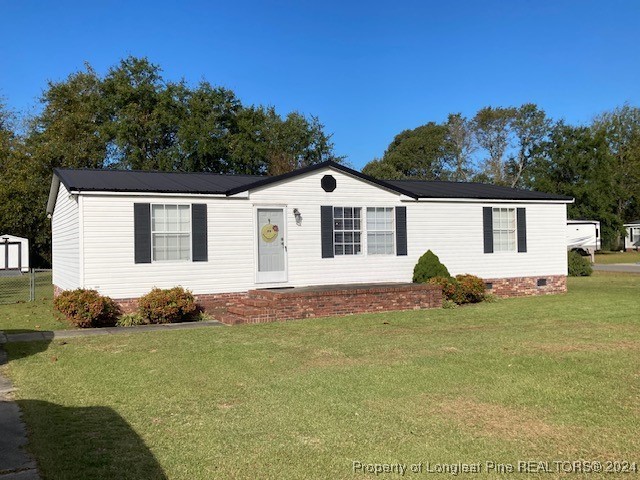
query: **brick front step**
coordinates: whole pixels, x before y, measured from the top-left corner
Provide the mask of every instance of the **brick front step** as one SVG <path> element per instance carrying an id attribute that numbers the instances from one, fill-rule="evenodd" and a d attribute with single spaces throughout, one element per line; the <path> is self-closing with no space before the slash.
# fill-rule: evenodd
<path id="1" fill-rule="evenodd" d="M 272 303 L 268 300 L 259 298 L 248 297 L 244 299 L 243 299 L 242 303 L 245 305 L 256 307 L 267 307 Z"/>
<path id="2" fill-rule="evenodd" d="M 217 320 L 227 325 L 236 325 L 240 324 L 247 323 L 246 318 L 236 315 L 228 313 L 223 314 L 217 317 Z"/>
<path id="3" fill-rule="evenodd" d="M 231 306 L 226 310 L 230 313 L 241 316 L 246 317 L 250 317 L 267 315 L 273 312 L 271 308 L 250 306 L 250 304 L 241 304 L 236 306 Z"/>
<path id="4" fill-rule="evenodd" d="M 420 284 L 390 284 L 374 285 L 344 285 L 266 290 L 252 290 L 227 308 L 226 313 L 216 316 L 218 320 L 227 324 L 256 323 L 318 317 L 339 316 L 343 315 L 440 307 L 442 303 L 442 294 L 439 286 Z"/>

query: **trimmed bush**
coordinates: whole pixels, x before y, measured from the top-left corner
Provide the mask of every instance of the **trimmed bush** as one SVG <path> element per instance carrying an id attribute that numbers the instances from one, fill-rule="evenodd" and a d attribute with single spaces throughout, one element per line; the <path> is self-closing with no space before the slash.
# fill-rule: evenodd
<path id="1" fill-rule="evenodd" d="M 117 320 L 116 325 L 120 327 L 128 327 L 147 324 L 139 313 L 130 313 L 128 314 L 124 314 Z"/>
<path id="2" fill-rule="evenodd" d="M 477 303 L 485 300 L 485 285 L 482 279 L 476 276 L 468 274 L 459 275 L 454 278 L 440 276 L 429 279 L 428 283 L 438 285 L 442 287 L 443 296 L 445 300 L 455 302 L 456 304 Z"/>
<path id="3" fill-rule="evenodd" d="M 445 300 L 455 301 L 458 296 L 458 292 L 459 286 L 457 280 L 451 277 L 437 276 L 429 279 L 427 283 L 435 285 L 439 285 L 442 289 L 443 296 Z"/>
<path id="4" fill-rule="evenodd" d="M 592 267 L 587 257 L 584 257 L 575 251 L 570 251 L 568 254 L 568 274 L 575 277 L 580 276 L 590 276 L 593 271 Z"/>
<path id="5" fill-rule="evenodd" d="M 456 275 L 456 279 L 458 283 L 457 296 L 454 300 L 459 304 L 466 303 L 475 303 L 482 302 L 485 297 L 485 284 L 483 280 L 476 276 L 468 274 Z"/>
<path id="6" fill-rule="evenodd" d="M 76 326 L 82 328 L 114 326 L 120 313 L 118 305 L 110 298 L 99 294 L 96 290 L 78 289 L 63 292 L 53 300 L 55 309 L 61 313 L 72 323 Z"/>
<path id="7" fill-rule="evenodd" d="M 145 323 L 157 324 L 164 323 L 175 323 L 192 320 L 197 311 L 195 300 L 191 292 L 181 287 L 175 287 L 170 289 L 163 289 L 155 288 L 150 292 L 138 300 L 138 312 Z"/>
<path id="8" fill-rule="evenodd" d="M 429 279 L 436 277 L 441 277 L 450 278 L 451 276 L 447 268 L 442 264 L 437 256 L 430 250 L 429 250 L 420 257 L 414 268 L 413 282 L 418 283 L 427 283 Z"/>

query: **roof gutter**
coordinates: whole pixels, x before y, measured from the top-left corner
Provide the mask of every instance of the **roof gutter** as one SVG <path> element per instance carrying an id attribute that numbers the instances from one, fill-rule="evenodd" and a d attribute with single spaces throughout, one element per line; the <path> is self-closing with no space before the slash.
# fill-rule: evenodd
<path id="1" fill-rule="evenodd" d="M 422 197 L 417 200 L 420 202 L 446 202 L 469 203 L 471 202 L 476 203 L 546 203 L 571 204 L 575 202 L 575 198 L 567 199 L 496 199 L 464 198 L 432 198 Z"/>
<path id="2" fill-rule="evenodd" d="M 53 214 L 58 193 L 60 185 L 60 180 L 57 174 L 54 172 L 50 189 L 50 191 L 46 208 L 46 212 L 49 217 Z"/>
<path id="3" fill-rule="evenodd" d="M 218 193 L 215 194 L 211 193 L 192 193 L 170 192 L 155 192 L 151 191 L 147 192 L 127 191 L 112 191 L 90 190 L 80 190 L 76 189 L 68 192 L 73 195 L 96 196 L 133 196 L 180 197 L 226 198 L 228 196 L 222 192 L 222 194 Z"/>

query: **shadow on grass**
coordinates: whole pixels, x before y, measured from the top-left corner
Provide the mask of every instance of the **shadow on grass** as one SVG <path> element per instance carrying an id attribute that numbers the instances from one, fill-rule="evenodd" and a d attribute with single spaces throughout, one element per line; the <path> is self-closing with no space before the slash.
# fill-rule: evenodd
<path id="1" fill-rule="evenodd" d="M 53 338 L 53 332 L 49 331 L 26 331 L 22 329 L 16 330 L 7 329 L 2 331 L 6 336 L 10 335 L 15 338 L 14 334 L 21 335 L 27 335 L 36 333 L 38 338 L 34 340 L 6 343 L 8 344 L 0 344 L 0 358 L 0 364 L 5 363 L 23 358 L 40 353 L 47 350 Z M 10 350 L 10 355 L 3 354 L 2 350 L 6 351 Z"/>
<path id="2" fill-rule="evenodd" d="M 109 478 L 147 480 L 168 478 L 153 454 L 136 432 L 117 412 L 110 408 L 101 406 L 83 407 L 67 407 L 39 400 L 17 400 L 29 430 L 29 449 L 36 459 L 40 470 L 46 479 L 105 479 Z"/>

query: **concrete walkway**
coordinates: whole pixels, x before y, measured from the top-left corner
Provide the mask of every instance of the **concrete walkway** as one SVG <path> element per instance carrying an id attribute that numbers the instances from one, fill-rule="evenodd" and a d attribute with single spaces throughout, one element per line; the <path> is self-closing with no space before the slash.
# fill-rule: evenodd
<path id="1" fill-rule="evenodd" d="M 0 373 L 0 480 L 39 480 L 40 478 L 35 461 L 31 455 L 23 449 L 27 442 L 25 425 L 22 421 L 20 411 L 17 404 L 11 399 L 11 393 L 14 389 L 9 379 Z M 0 347 L 0 365 L 4 365 L 7 361 L 6 352 Z"/>
<path id="2" fill-rule="evenodd" d="M 640 264 L 634 263 L 628 264 L 594 264 L 593 269 L 597 271 L 621 272 L 630 273 L 640 273 Z"/>
<path id="3" fill-rule="evenodd" d="M 210 327 L 226 326 L 215 320 L 206 320 L 208 321 L 178 323 L 172 324 L 146 325 L 127 327 L 116 327 L 94 328 L 35 332 L 17 333 L 5 333 L 0 330 L 0 344 L 7 343 L 42 341 L 49 341 L 53 339 L 62 339 L 89 336 L 126 334 L 159 331 L 195 329 Z"/>

